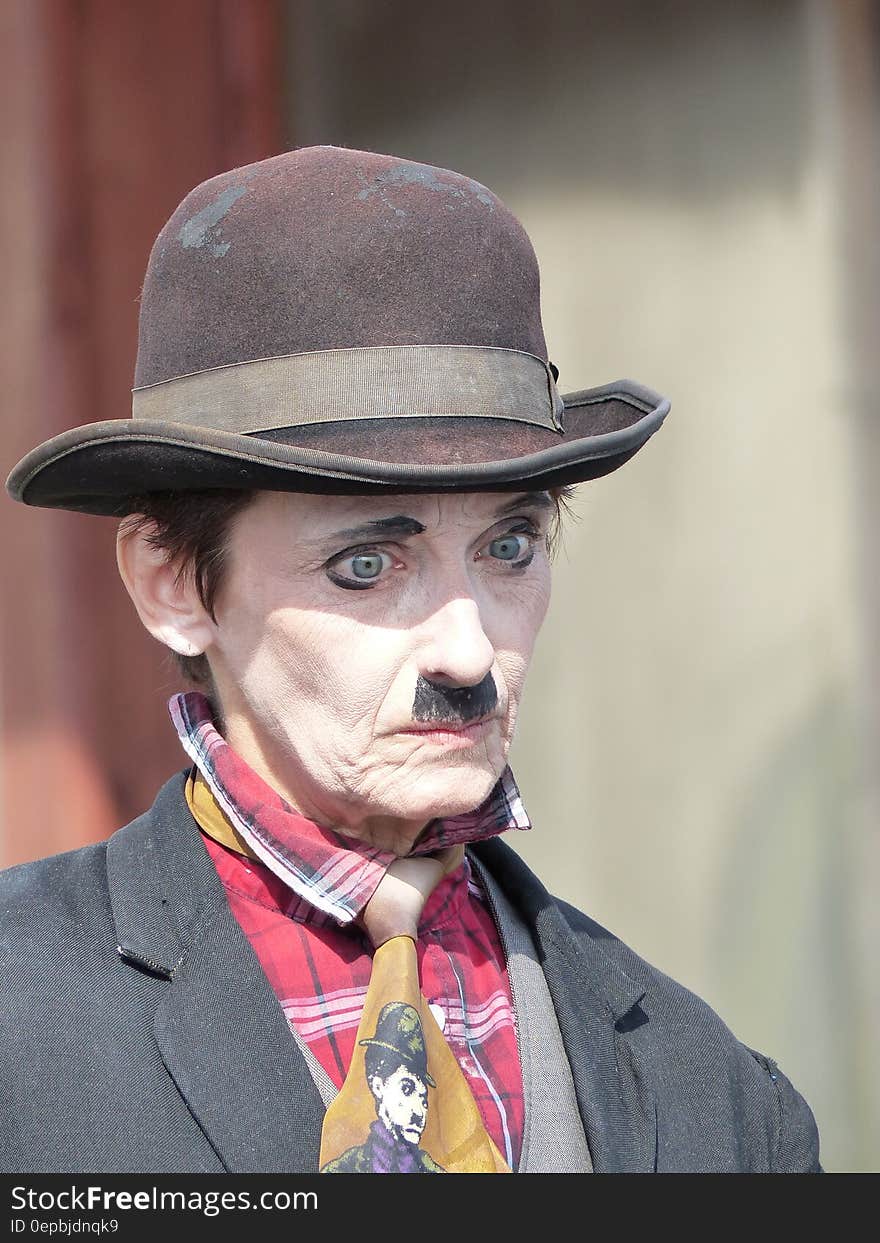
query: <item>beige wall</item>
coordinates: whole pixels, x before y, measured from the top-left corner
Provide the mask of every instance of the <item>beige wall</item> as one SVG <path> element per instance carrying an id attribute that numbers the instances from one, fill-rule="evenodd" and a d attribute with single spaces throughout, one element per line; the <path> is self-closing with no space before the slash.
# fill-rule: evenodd
<path id="1" fill-rule="evenodd" d="M 580 489 L 556 572 L 555 598 L 528 685 L 514 765 L 537 827 L 514 843 L 552 889 L 592 913 L 651 961 L 705 997 L 746 1042 L 774 1056 L 815 1107 L 828 1169 L 878 1168 L 880 1159 L 864 990 L 874 964 L 858 905 L 873 899 L 861 866 L 867 792 L 858 747 L 863 620 L 855 563 L 854 453 L 839 251 L 839 171 L 835 163 L 833 41 L 822 3 L 624 3 L 611 5 L 480 2 L 436 10 L 390 3 L 367 6 L 322 2 L 299 7 L 291 26 L 291 137 L 295 143 L 330 142 L 388 151 L 459 169 L 492 186 L 525 222 L 542 263 L 546 336 L 565 392 L 629 375 L 670 395 L 674 412 L 654 441 L 618 474 Z"/>

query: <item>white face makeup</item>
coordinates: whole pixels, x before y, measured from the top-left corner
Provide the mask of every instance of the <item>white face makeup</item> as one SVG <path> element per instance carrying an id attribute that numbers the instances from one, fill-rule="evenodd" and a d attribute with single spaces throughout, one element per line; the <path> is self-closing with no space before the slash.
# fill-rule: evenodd
<path id="1" fill-rule="evenodd" d="M 386 1080 L 377 1075 L 370 1080 L 370 1087 L 376 1101 L 377 1113 L 387 1129 L 396 1140 L 402 1139 L 411 1144 L 418 1145 L 427 1120 L 428 1097 L 426 1085 L 416 1073 L 401 1065 Z"/>
<path id="2" fill-rule="evenodd" d="M 207 653 L 224 713 L 226 738 L 239 754 L 299 810 L 317 822 L 403 855 L 430 819 L 471 811 L 485 799 L 505 767 L 531 651 L 549 602 L 550 570 L 545 535 L 556 510 L 548 494 L 482 493 L 361 497 L 321 496 L 265 492 L 237 517 L 230 532 L 226 569 Z M 483 719 L 472 721 L 465 690 L 491 679 L 496 695 L 474 694 Z"/>

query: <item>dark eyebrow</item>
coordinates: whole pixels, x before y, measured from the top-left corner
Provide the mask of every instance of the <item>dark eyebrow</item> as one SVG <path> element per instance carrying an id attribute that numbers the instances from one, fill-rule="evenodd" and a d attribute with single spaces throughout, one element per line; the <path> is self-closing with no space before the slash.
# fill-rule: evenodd
<path id="1" fill-rule="evenodd" d="M 334 541 L 340 540 L 353 543 L 382 538 L 404 538 L 422 533 L 426 530 L 425 526 L 413 518 L 401 515 L 375 519 L 355 527 L 345 529 L 332 533 L 328 538 Z"/>
<path id="2" fill-rule="evenodd" d="M 555 503 L 549 493 L 545 491 L 535 491 L 515 497 L 494 512 L 496 517 L 501 517 L 524 508 L 538 508 L 544 510 L 551 510 L 555 508 Z"/>
<path id="3" fill-rule="evenodd" d="M 374 519 L 354 527 L 343 529 L 332 533 L 328 538 L 334 542 L 343 541 L 347 543 L 367 542 L 374 539 L 405 538 L 423 533 L 427 528 L 414 518 L 402 514 L 389 517 Z M 494 516 L 499 518 L 524 508 L 534 508 L 551 511 L 555 506 L 552 498 L 547 491 L 536 491 L 516 496 L 496 510 Z"/>

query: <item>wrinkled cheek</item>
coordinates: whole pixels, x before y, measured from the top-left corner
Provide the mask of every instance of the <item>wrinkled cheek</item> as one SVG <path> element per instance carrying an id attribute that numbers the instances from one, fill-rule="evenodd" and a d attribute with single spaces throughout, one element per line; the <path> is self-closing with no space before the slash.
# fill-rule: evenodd
<path id="1" fill-rule="evenodd" d="M 533 655 L 536 642 L 548 610 L 550 599 L 550 582 L 548 573 L 546 580 L 535 585 L 534 589 L 524 596 L 497 619 L 500 624 L 494 629 L 493 638 L 499 664 L 509 678 L 511 690 L 515 684 L 521 689 Z"/>
<path id="2" fill-rule="evenodd" d="M 353 759 L 362 749 L 376 711 L 378 679 L 372 678 L 361 668 L 340 663 L 339 657 L 350 651 L 350 645 L 338 637 L 329 637 L 322 643 L 294 643 L 282 635 L 274 636 L 248 670 L 248 696 L 262 707 L 262 713 L 274 721 L 274 730 L 296 740 L 298 750 L 312 752 L 318 761 L 322 758 L 335 764 Z"/>
<path id="3" fill-rule="evenodd" d="M 514 712 L 522 694 L 530 663 L 531 653 L 517 652 L 499 653 L 498 664 L 505 682 L 510 709 Z"/>

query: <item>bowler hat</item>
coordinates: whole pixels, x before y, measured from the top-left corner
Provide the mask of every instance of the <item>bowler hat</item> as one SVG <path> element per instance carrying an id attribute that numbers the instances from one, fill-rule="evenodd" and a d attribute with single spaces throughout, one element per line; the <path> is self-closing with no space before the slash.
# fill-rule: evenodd
<path id="1" fill-rule="evenodd" d="M 431 1087 L 437 1086 L 427 1070 L 427 1055 L 420 1016 L 413 1006 L 400 1002 L 389 1002 L 382 1009 L 378 1017 L 374 1037 L 358 1040 L 361 1046 L 378 1047 L 396 1055 L 403 1064 Z"/>
<path id="2" fill-rule="evenodd" d="M 153 491 L 235 488 L 337 493 L 541 489 L 605 475 L 631 458 L 661 424 L 670 406 L 661 396 L 629 380 L 559 395 L 541 324 L 538 267 L 530 241 L 519 222 L 492 192 L 463 174 L 386 155 L 324 146 L 298 149 L 214 177 L 190 191 L 153 245 L 142 292 L 132 417 L 92 423 L 63 432 L 31 451 L 13 470 L 6 484 L 11 496 L 28 504 L 107 514 L 126 514 L 134 497 Z"/>

